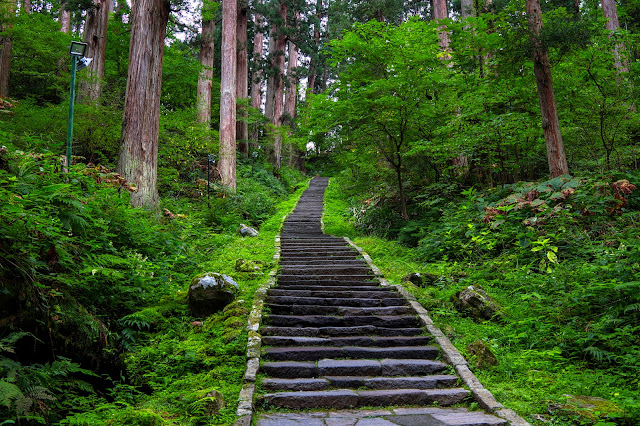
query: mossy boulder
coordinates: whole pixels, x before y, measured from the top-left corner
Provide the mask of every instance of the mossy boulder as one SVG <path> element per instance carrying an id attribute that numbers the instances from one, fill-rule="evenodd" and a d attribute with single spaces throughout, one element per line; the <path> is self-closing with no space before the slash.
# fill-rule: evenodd
<path id="1" fill-rule="evenodd" d="M 611 401 L 597 397 L 581 395 L 572 395 L 566 394 L 566 403 L 558 403 L 550 404 L 548 408 L 549 413 L 558 416 L 571 418 L 580 422 L 580 424 L 592 424 L 600 421 L 619 418 L 623 418 L 624 414 L 621 408 Z"/>
<path id="2" fill-rule="evenodd" d="M 496 357 L 485 343 L 481 340 L 477 340 L 467 346 L 467 349 L 472 356 L 473 354 L 473 361 L 475 366 L 479 368 L 485 368 L 498 365 L 498 361 Z"/>
<path id="3" fill-rule="evenodd" d="M 224 274 L 214 273 L 205 273 L 197 276 L 192 279 L 189 289 L 188 298 L 189 308 L 193 316 L 201 317 L 210 315 L 220 311 L 235 300 L 239 290 L 238 284 L 230 277 Z"/>
<path id="4" fill-rule="evenodd" d="M 257 237 L 259 236 L 259 232 L 255 229 L 242 223 L 238 226 L 237 233 L 243 237 Z"/>
<path id="5" fill-rule="evenodd" d="M 458 311 L 475 319 L 480 320 L 488 320 L 495 319 L 499 320 L 503 317 L 499 306 L 480 285 L 471 285 L 452 296 L 451 299 L 455 307 Z"/>
<path id="6" fill-rule="evenodd" d="M 259 260 L 248 260 L 240 258 L 236 260 L 235 270 L 239 272 L 259 272 L 264 271 L 267 264 L 266 262 Z"/>

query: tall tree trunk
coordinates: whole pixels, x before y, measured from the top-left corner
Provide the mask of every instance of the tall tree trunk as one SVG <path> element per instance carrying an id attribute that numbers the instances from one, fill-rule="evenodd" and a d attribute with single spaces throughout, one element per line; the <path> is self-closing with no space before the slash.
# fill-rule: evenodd
<path id="1" fill-rule="evenodd" d="M 437 21 L 449 18 L 448 17 L 448 13 L 446 0 L 433 0 L 433 19 Z M 438 35 L 439 39 L 439 43 L 441 47 L 444 51 L 448 50 L 450 42 L 450 37 L 445 25 L 439 27 L 440 31 Z"/>
<path id="2" fill-rule="evenodd" d="M 246 0 L 240 0 L 237 21 L 237 79 L 236 90 L 237 98 L 248 101 L 248 42 L 247 38 L 248 14 L 248 5 Z M 247 157 L 249 152 L 248 143 L 248 115 L 247 104 L 245 103 L 238 109 L 237 114 L 240 118 L 237 122 L 236 129 L 239 151 Z"/>
<path id="3" fill-rule="evenodd" d="M 214 59 L 214 51 L 215 45 L 214 41 L 215 27 L 215 20 L 211 17 L 207 16 L 207 20 L 203 18 L 201 32 L 201 43 L 199 57 L 201 68 L 198 79 L 197 88 L 196 106 L 197 110 L 197 121 L 201 123 L 209 123 L 211 119 L 212 87 Z"/>
<path id="4" fill-rule="evenodd" d="M 32 4 L 31 0 L 23 0 L 22 3 L 22 12 L 29 14 L 31 13 L 31 8 Z"/>
<path id="5" fill-rule="evenodd" d="M 316 13 L 317 23 L 314 24 L 314 41 L 315 49 L 311 57 L 310 62 L 308 73 L 307 89 L 307 93 L 316 93 L 315 89 L 316 83 L 317 64 L 316 64 L 319 59 L 320 41 L 320 34 L 321 24 L 323 16 L 322 7 L 323 9 L 323 4 L 322 0 L 317 0 L 316 7 Z"/>
<path id="6" fill-rule="evenodd" d="M 170 10 L 170 2 L 165 0 L 135 0 L 132 7 L 129 64 L 122 130 L 122 138 L 117 167 L 117 172 L 138 188 L 132 195 L 131 202 L 133 206 L 156 206 L 159 201 L 157 186 L 157 162 L 160 100 L 162 77 L 162 62 L 166 29 Z"/>
<path id="7" fill-rule="evenodd" d="M 550 174 L 552 178 L 569 172 L 560 129 L 547 49 L 541 41 L 542 25 L 542 16 L 539 0 L 526 0 L 526 6 L 530 33 L 533 46 L 533 61 L 542 119 L 542 124 L 546 145 Z"/>
<path id="8" fill-rule="evenodd" d="M 71 14 L 70 11 L 69 11 L 64 8 L 66 4 L 64 2 L 59 12 L 59 20 L 61 27 L 61 32 L 68 33 L 70 33 Z"/>
<path id="9" fill-rule="evenodd" d="M 9 97 L 9 83 L 12 49 L 12 39 L 9 37 L 2 37 L 0 40 L 0 97 Z M 0 5 L 0 15 L 7 18 L 4 24 L 0 25 L 0 31 L 5 31 L 12 27 L 13 17 L 15 16 L 16 8 L 16 2 L 12 0 L 1 2 Z"/>
<path id="10" fill-rule="evenodd" d="M 252 60 L 254 69 L 251 80 L 251 108 L 259 109 L 262 103 L 262 79 L 261 81 L 262 73 L 260 63 L 262 58 L 263 50 L 264 35 L 262 31 L 263 17 L 257 13 L 254 16 L 255 31 Z"/>
<path id="11" fill-rule="evenodd" d="M 87 45 L 87 49 L 86 56 L 93 58 L 88 68 L 86 73 L 79 86 L 79 102 L 94 102 L 98 100 L 101 95 L 104 73 L 107 39 L 107 29 L 109 17 L 109 6 L 110 0 L 93 0 L 94 7 L 88 10 L 85 28 L 84 41 Z"/>
<path id="12" fill-rule="evenodd" d="M 617 11 L 616 2 L 615 0 L 601 0 L 602 9 L 604 17 L 606 20 L 605 26 L 607 30 L 614 32 L 620 28 Z M 626 50 L 623 42 L 616 42 L 613 48 L 614 60 L 614 64 L 617 71 L 627 73 L 629 69 L 627 61 L 622 59 L 620 52 Z"/>
<path id="13" fill-rule="evenodd" d="M 477 0 L 461 0 L 461 19 L 464 20 L 468 18 L 468 17 L 472 17 L 475 16 L 475 1 Z"/>
<path id="14" fill-rule="evenodd" d="M 298 48 L 293 42 L 289 41 L 288 46 L 289 55 L 287 67 L 288 88 L 286 94 L 284 108 L 285 113 L 290 119 L 293 126 L 293 124 L 296 112 L 297 90 L 297 73 L 296 69 L 298 66 Z"/>
<path id="15" fill-rule="evenodd" d="M 282 126 L 282 118 L 284 110 L 284 83 L 285 51 L 287 39 L 284 29 L 286 27 L 287 7 L 286 0 L 280 0 L 280 25 L 276 35 L 275 56 L 273 59 L 273 67 L 277 74 L 274 76 L 273 93 L 274 98 L 273 103 L 273 113 L 272 124 L 277 127 Z M 277 169 L 281 167 L 282 145 L 282 133 L 276 130 L 274 142 L 274 163 Z"/>
<path id="16" fill-rule="evenodd" d="M 219 169 L 223 184 L 235 191 L 236 187 L 236 105 L 237 39 L 236 35 L 237 23 L 237 0 L 222 0 L 222 47 L 221 82 L 220 129 L 220 156 Z"/>
<path id="17" fill-rule="evenodd" d="M 267 84 L 265 102 L 265 116 L 271 121 L 273 121 L 274 114 L 275 86 L 275 71 L 272 69 L 267 80 Z M 277 53 L 276 50 L 276 45 L 275 28 L 272 27 L 269 32 L 268 53 L 268 57 L 273 68 L 276 61 L 275 57 Z"/>

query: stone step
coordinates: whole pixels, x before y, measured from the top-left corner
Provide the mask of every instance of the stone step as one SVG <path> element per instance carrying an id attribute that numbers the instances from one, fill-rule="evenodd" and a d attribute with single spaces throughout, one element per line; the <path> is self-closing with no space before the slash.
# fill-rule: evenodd
<path id="1" fill-rule="evenodd" d="M 326 290 L 367 291 L 373 290 L 378 291 L 395 291 L 395 288 L 389 287 L 381 287 L 379 282 L 375 281 L 356 281 L 352 282 L 344 281 L 341 282 L 337 281 L 323 281 L 318 283 L 311 281 L 312 282 L 278 282 L 277 288 L 295 290 L 304 290 L 315 289 L 319 290 L 323 289 Z"/>
<path id="2" fill-rule="evenodd" d="M 439 354 L 438 348 L 434 346 L 405 346 L 383 347 L 371 347 L 349 346 L 342 347 L 330 346 L 299 346 L 297 347 L 271 347 L 264 349 L 264 359 L 278 361 L 314 361 L 331 358 L 368 359 L 383 359 L 387 358 L 402 359 L 435 359 Z"/>
<path id="3" fill-rule="evenodd" d="M 371 279 L 374 278 L 372 271 L 368 266 L 344 266 L 340 265 L 322 266 L 315 266 L 305 267 L 302 265 L 281 265 L 281 275 L 292 274 L 311 276 L 340 275 L 348 276 L 353 275 L 360 275 L 367 276 Z"/>
<path id="4" fill-rule="evenodd" d="M 418 327 L 392 328 L 378 327 L 371 325 L 348 327 L 291 327 L 265 326 L 261 327 L 260 332 L 263 336 L 311 337 L 357 336 L 364 335 L 390 337 L 399 336 L 419 336 L 423 334 L 424 330 Z"/>
<path id="5" fill-rule="evenodd" d="M 282 259 L 279 264 L 284 267 L 300 267 L 307 268 L 311 266 L 325 267 L 332 266 L 338 266 L 342 267 L 347 266 L 361 266 L 366 265 L 365 261 L 361 259 L 347 259 L 343 260 L 331 259 L 312 259 L 308 260 L 294 259 Z"/>
<path id="6" fill-rule="evenodd" d="M 302 255 L 288 254 L 281 258 L 281 262 L 328 262 L 337 261 L 335 262 L 344 261 L 361 261 L 361 259 L 354 254 L 349 253 L 342 255 L 341 254 L 308 256 L 304 254 Z"/>
<path id="7" fill-rule="evenodd" d="M 388 291 L 387 289 L 381 288 L 375 288 L 368 290 L 340 290 L 318 289 L 310 288 L 306 290 L 295 290 L 281 287 L 279 286 L 272 288 L 267 291 L 267 296 L 279 296 L 302 297 L 331 298 L 367 298 L 369 299 L 391 297 L 397 297 L 397 293 Z"/>
<path id="8" fill-rule="evenodd" d="M 377 360 L 365 359 L 345 360 L 323 359 L 316 362 L 310 361 L 273 361 L 263 362 L 260 368 L 261 372 L 276 378 L 315 378 L 325 376 L 413 376 L 439 373 L 447 368 L 447 364 L 439 361 L 420 359 L 387 359 Z"/>
<path id="9" fill-rule="evenodd" d="M 381 347 L 404 346 L 421 346 L 430 345 L 433 341 L 432 336 L 358 336 L 336 337 L 316 337 L 294 336 L 265 336 L 261 337 L 264 345 L 276 347 L 277 346 L 341 346 Z"/>
<path id="10" fill-rule="evenodd" d="M 328 315 L 347 316 L 378 315 L 390 316 L 405 315 L 410 315 L 414 313 L 413 308 L 406 306 L 374 307 L 360 307 L 338 306 L 314 305 L 289 305 L 269 304 L 270 314 L 285 315 Z"/>
<path id="11" fill-rule="evenodd" d="M 461 402 L 469 396 L 470 392 L 461 388 L 450 388 L 448 389 L 401 389 L 379 390 L 358 390 L 342 389 L 322 391 L 312 391 L 282 392 L 264 395 L 261 400 L 263 404 L 292 409 L 306 409 L 323 408 L 342 409 L 369 406 L 416 405 L 426 405 L 437 404 L 441 406 L 450 406 Z"/>
<path id="12" fill-rule="evenodd" d="M 305 305 L 328 306 L 344 306 L 363 307 L 406 306 L 406 299 L 396 297 L 378 298 L 370 298 L 366 299 L 360 298 L 329 298 L 307 297 L 285 296 L 270 296 L 266 298 L 266 304 L 285 305 Z"/>
<path id="13" fill-rule="evenodd" d="M 453 375 L 428 375 L 424 376 L 398 377 L 345 376 L 327 376 L 316 378 L 296 378 L 292 379 L 266 378 L 263 380 L 262 384 L 265 389 L 277 391 L 310 391 L 327 390 L 333 388 L 350 388 L 354 389 L 363 388 L 380 390 L 381 389 L 433 389 L 451 387 L 455 387 L 458 382 L 458 377 Z"/>
<path id="14" fill-rule="evenodd" d="M 375 282 L 375 277 L 369 274 L 363 275 L 311 275 L 289 274 L 280 274 L 277 279 L 278 283 L 288 282 L 292 282 L 310 284 L 308 283 L 321 284 L 328 282 L 344 282 L 342 283 L 350 282 Z"/>
<path id="15" fill-rule="evenodd" d="M 417 316 L 383 316 L 379 315 L 373 316 L 334 316 L 312 315 L 307 316 L 297 315 L 271 315 L 266 316 L 264 323 L 268 325 L 284 327 L 345 327 L 368 326 L 391 328 L 411 328 L 420 326 Z"/>

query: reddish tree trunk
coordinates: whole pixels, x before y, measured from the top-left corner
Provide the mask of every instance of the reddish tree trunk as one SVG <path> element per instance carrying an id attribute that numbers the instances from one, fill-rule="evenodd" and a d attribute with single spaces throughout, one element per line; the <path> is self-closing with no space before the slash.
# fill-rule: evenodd
<path id="1" fill-rule="evenodd" d="M 270 120 L 268 121 L 273 121 L 274 113 L 274 98 L 275 78 L 273 69 L 267 80 L 267 85 L 265 103 L 265 116 Z M 275 57 L 277 53 L 276 50 L 276 46 L 275 29 L 272 27 L 269 33 L 268 52 L 268 57 L 270 61 L 271 67 L 275 66 L 276 59 Z"/>
<path id="2" fill-rule="evenodd" d="M 237 23 L 237 0 L 223 0 L 222 5 L 222 48 L 221 81 L 220 133 L 220 156 L 219 169 L 223 184 L 235 191 L 236 187 L 236 73 L 237 39 L 236 35 Z"/>
<path id="3" fill-rule="evenodd" d="M 87 12 L 87 16 L 85 28 L 84 41 L 87 45 L 87 49 L 86 56 L 93 59 L 81 81 L 79 89 L 79 102 L 95 102 L 101 95 L 102 84 L 104 77 L 104 73 L 107 38 L 107 29 L 109 17 L 109 0 L 94 0 L 94 7 Z"/>
<path id="4" fill-rule="evenodd" d="M 162 75 L 162 62 L 166 29 L 170 10 L 170 2 L 163 0 L 134 0 L 132 10 L 130 50 L 129 55 L 129 64 L 122 130 L 122 140 L 118 160 L 117 171 L 137 187 L 137 191 L 133 193 L 131 201 L 133 206 L 156 206 L 159 200 L 157 188 L 157 160 L 159 125 L 159 116 Z"/>
<path id="5" fill-rule="evenodd" d="M 296 69 L 298 65 L 298 48 L 291 40 L 288 44 L 289 58 L 287 68 L 288 89 L 286 93 L 284 110 L 290 119 L 292 124 L 296 113 L 297 89 L 297 80 Z"/>
<path id="6" fill-rule="evenodd" d="M 449 18 L 448 17 L 448 13 L 446 0 L 433 0 L 433 19 L 437 21 Z M 448 50 L 450 42 L 449 34 L 446 30 L 446 26 L 442 25 L 439 29 L 441 30 L 438 35 L 440 43 L 441 48 L 444 50 Z"/>
<path id="7" fill-rule="evenodd" d="M 605 26 L 607 30 L 614 32 L 620 28 L 615 0 L 601 0 L 603 15 L 606 20 Z M 615 43 L 613 49 L 615 69 L 619 72 L 629 72 L 628 63 L 621 58 L 620 52 L 625 50 L 625 47 L 623 43 Z"/>
<path id="8" fill-rule="evenodd" d="M 9 37 L 2 37 L 0 40 L 0 97 L 9 97 L 9 84 L 12 49 L 12 39 Z M 16 4 L 14 0 L 10 0 L 7 2 L 0 3 L 0 14 L 3 14 L 9 18 L 7 23 L 0 25 L 0 31 L 4 31 L 12 27 L 12 19 L 15 14 L 16 8 Z"/>
<path id="9" fill-rule="evenodd" d="M 323 14 L 322 12 L 323 4 L 322 0 L 317 0 L 316 7 L 316 13 L 317 23 L 314 24 L 314 39 L 315 49 L 314 53 L 311 58 L 309 68 L 308 74 L 307 89 L 307 93 L 315 93 L 317 66 L 316 64 L 318 60 L 319 55 L 320 43 L 320 31 Z"/>
<path id="10" fill-rule="evenodd" d="M 215 19 L 208 19 L 202 21 L 201 38 L 201 43 L 199 55 L 200 64 L 202 68 L 199 75 L 197 86 L 197 120 L 201 123 L 209 123 L 211 119 L 212 86 L 214 59 L 214 51 L 215 45 L 214 41 L 215 23 Z"/>
<path id="11" fill-rule="evenodd" d="M 474 6 L 475 0 L 461 0 L 461 16 L 462 20 L 466 19 L 466 18 L 475 16 L 475 8 Z"/>
<path id="12" fill-rule="evenodd" d="M 248 53 L 247 46 L 248 6 L 245 0 L 240 5 L 237 18 L 237 42 L 238 46 L 237 53 L 237 80 L 236 89 L 237 99 L 248 100 Z M 248 157 L 248 114 L 246 104 L 244 104 L 238 109 L 237 114 L 240 118 L 237 122 L 236 129 L 239 151 Z"/>
<path id="13" fill-rule="evenodd" d="M 61 32 L 68 33 L 70 32 L 70 28 L 71 16 L 70 11 L 64 9 L 64 3 L 63 5 L 59 12 L 59 20 L 61 27 Z"/>
<path id="14" fill-rule="evenodd" d="M 546 145 L 550 174 L 552 178 L 569 172 L 561 134 L 557 111 L 547 50 L 540 39 L 542 30 L 542 17 L 539 0 L 527 0 L 526 5 L 529 25 L 533 46 L 533 61 L 542 119 L 542 124 Z"/>
<path id="15" fill-rule="evenodd" d="M 284 54 L 286 46 L 287 38 L 283 31 L 286 26 L 287 9 L 286 0 L 280 0 L 280 15 L 281 25 L 276 35 L 275 56 L 273 59 L 273 66 L 276 71 L 274 78 L 273 91 L 273 113 L 272 124 L 277 127 L 281 127 L 284 108 L 284 77 L 283 73 L 285 64 L 285 56 Z M 282 134 L 276 130 L 274 142 L 274 163 L 277 169 L 281 167 L 282 145 Z"/>
<path id="16" fill-rule="evenodd" d="M 254 39 L 253 54 L 254 70 L 251 81 L 251 107 L 254 108 L 259 109 L 262 103 L 262 90 L 261 92 L 262 83 L 261 79 L 262 73 L 260 67 L 260 62 L 262 58 L 264 37 L 262 30 L 263 21 L 263 17 L 256 13 L 254 16 L 254 22 L 256 30 Z"/>
<path id="17" fill-rule="evenodd" d="M 31 13 L 31 4 L 32 6 L 31 0 L 23 0 L 22 5 L 22 11 L 26 13 Z"/>

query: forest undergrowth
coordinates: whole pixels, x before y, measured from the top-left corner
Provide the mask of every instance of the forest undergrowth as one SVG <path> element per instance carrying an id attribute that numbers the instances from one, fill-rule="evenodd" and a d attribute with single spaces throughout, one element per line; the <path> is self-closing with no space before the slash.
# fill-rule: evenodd
<path id="1" fill-rule="evenodd" d="M 456 185 L 436 184 L 416 195 L 410 222 L 399 221 L 392 192 L 382 191 L 378 185 L 353 179 L 349 171 L 343 171 L 327 189 L 324 223 L 328 234 L 350 237 L 365 250 L 392 283 L 399 285 L 408 274 L 418 272 L 427 279 L 424 285 L 404 284 L 430 312 L 431 317 L 473 365 L 477 360 L 466 347 L 472 342 L 482 339 L 496 356 L 498 366 L 473 367 L 474 372 L 498 400 L 534 424 L 562 424 L 635 425 L 640 416 L 640 203 L 640 173 L 580 176 L 562 176 L 548 181 L 522 182 L 497 188 L 461 188 Z M 455 309 L 451 298 L 469 285 L 480 286 L 500 305 L 499 313 L 489 320 L 474 319 Z M 602 405 L 590 410 L 565 409 L 571 395 L 603 398 Z"/>
<path id="2" fill-rule="evenodd" d="M 247 337 L 245 327 L 256 288 L 267 279 L 274 251 L 274 239 L 284 215 L 290 211 L 306 186 L 304 175 L 283 166 L 278 178 L 262 163 L 255 165 L 248 160 L 238 162 L 238 192 L 232 196 L 213 183 L 208 200 L 203 175 L 179 179 L 167 178 L 161 208 L 155 211 L 129 207 L 128 184 L 104 166 L 75 164 L 68 175 L 61 172 L 58 155 L 45 150 L 25 152 L 10 145 L 0 152 L 0 311 L 0 424 L 137 425 L 181 424 L 233 424 L 244 369 Z M 205 271 L 228 274 L 239 284 L 240 292 L 235 302 L 224 310 L 205 319 L 192 317 L 187 306 L 187 290 L 192 277 Z M 260 237 L 244 239 L 235 233 L 240 222 L 260 229 Z M 235 266 L 240 259 L 265 262 L 261 271 L 245 272 Z"/>

